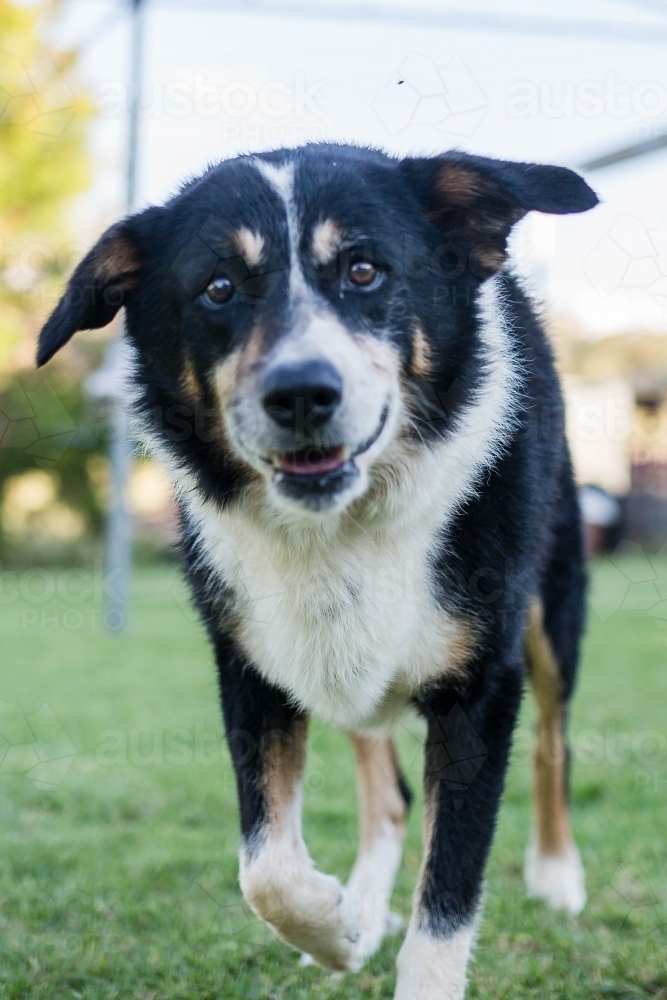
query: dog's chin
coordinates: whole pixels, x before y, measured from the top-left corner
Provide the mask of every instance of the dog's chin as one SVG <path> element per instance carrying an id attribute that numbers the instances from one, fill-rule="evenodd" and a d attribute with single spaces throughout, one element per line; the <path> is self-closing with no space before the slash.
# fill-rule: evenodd
<path id="1" fill-rule="evenodd" d="M 319 514 L 340 512 L 350 503 L 365 492 L 368 482 L 367 472 L 359 467 L 351 457 L 332 470 L 319 474 L 301 474 L 277 469 L 271 477 L 269 489 L 278 505 Z"/>

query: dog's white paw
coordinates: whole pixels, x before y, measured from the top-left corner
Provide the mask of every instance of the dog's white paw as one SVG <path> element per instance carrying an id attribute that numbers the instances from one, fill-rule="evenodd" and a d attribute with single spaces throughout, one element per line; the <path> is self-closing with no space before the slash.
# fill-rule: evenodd
<path id="1" fill-rule="evenodd" d="M 359 946 L 361 915 L 357 900 L 351 896 L 336 878 L 317 871 L 308 860 L 290 857 L 278 859 L 267 852 L 249 863 L 242 858 L 240 880 L 244 896 L 256 914 L 271 926 L 276 935 L 288 944 L 309 956 L 320 965 L 333 971 L 358 971 L 363 961 Z"/>
<path id="2" fill-rule="evenodd" d="M 536 844 L 532 843 L 526 849 L 524 869 L 524 875 L 528 897 L 542 899 L 555 909 L 564 909 L 576 915 L 582 911 L 586 903 L 585 880 L 585 873 L 578 850 L 573 842 L 568 848 L 565 854 L 558 856 L 540 854 Z"/>
<path id="3" fill-rule="evenodd" d="M 356 952 L 358 960 L 361 964 L 377 952 L 385 936 L 396 934 L 404 927 L 404 921 L 400 916 L 389 911 L 384 904 L 377 913 L 369 912 L 368 901 L 362 909 L 362 915 L 359 940 L 356 946 Z"/>

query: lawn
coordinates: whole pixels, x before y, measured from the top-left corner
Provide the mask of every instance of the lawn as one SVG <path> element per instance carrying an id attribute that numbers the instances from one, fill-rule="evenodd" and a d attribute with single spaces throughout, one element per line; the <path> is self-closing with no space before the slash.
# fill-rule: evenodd
<path id="1" fill-rule="evenodd" d="M 175 570 L 161 567 L 137 572 L 131 625 L 124 636 L 108 636 L 100 627 L 102 593 L 84 575 L 57 571 L 4 574 L 0 589 L 0 647 L 3 665 L 0 693 L 0 998 L 161 1000 L 223 998 L 391 999 L 398 938 L 391 939 L 360 974 L 337 979 L 318 969 L 299 967 L 298 956 L 273 938 L 245 909 L 237 884 L 238 827 L 233 776 L 223 743 L 211 655 Z M 594 566 L 590 617 L 580 684 L 572 715 L 574 828 L 587 870 L 589 905 L 578 919 L 560 915 L 524 898 L 521 870 L 529 823 L 531 705 L 524 706 L 488 873 L 485 917 L 471 975 L 470 998 L 529 998 L 667 998 L 667 559 L 633 554 Z M 346 878 L 356 850 L 356 794 L 351 752 L 342 734 L 314 726 L 306 782 L 305 836 L 319 865 Z M 407 917 L 420 855 L 420 795 L 410 818 L 405 856 L 392 907 Z M 413 787 L 418 791 L 420 762 L 417 736 L 409 724 L 399 732 L 400 755 Z"/>

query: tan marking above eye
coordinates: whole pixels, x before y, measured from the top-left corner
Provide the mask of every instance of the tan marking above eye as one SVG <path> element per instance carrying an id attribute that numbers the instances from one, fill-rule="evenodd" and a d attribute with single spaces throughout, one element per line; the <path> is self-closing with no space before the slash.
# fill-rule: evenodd
<path id="1" fill-rule="evenodd" d="M 433 364 L 432 351 L 424 330 L 420 325 L 416 325 L 413 333 L 410 369 L 413 374 L 419 376 L 426 376 L 432 373 L 433 369 Z"/>
<path id="2" fill-rule="evenodd" d="M 252 230 L 247 227 L 242 227 L 232 235 L 232 241 L 249 266 L 256 267 L 260 265 L 264 259 L 265 243 L 264 237 L 259 233 Z"/>
<path id="3" fill-rule="evenodd" d="M 324 265 L 331 262 L 337 254 L 341 246 L 342 240 L 342 229 L 340 224 L 331 219 L 326 219 L 315 226 L 312 239 L 312 253 L 315 260 L 320 264 Z"/>

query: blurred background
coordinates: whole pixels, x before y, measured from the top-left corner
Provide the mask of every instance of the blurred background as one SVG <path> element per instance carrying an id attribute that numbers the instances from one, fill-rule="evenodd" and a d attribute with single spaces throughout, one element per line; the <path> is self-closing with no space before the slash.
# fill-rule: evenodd
<path id="1" fill-rule="evenodd" d="M 622 539 L 656 551 L 667 539 L 667 70 L 667 4 L 661 0 L 623 0 L 474 2 L 463 9 L 434 1 L 414 9 L 392 2 L 343 3 L 223 0 L 67 0 L 46 4 L 0 0 L 0 303 L 0 558 L 5 565 L 84 564 L 101 557 L 105 507 L 110 505 L 108 347 L 115 329 L 78 336 L 45 372 L 32 371 L 35 336 L 80 254 L 128 207 L 128 160 L 132 146 L 134 206 L 161 201 L 209 163 L 241 152 L 322 139 L 340 139 L 380 145 L 395 152 L 434 152 L 453 146 L 492 156 L 557 163 L 583 169 L 603 201 L 592 214 L 561 219 L 533 214 L 522 223 L 515 236 L 516 263 L 542 304 L 565 384 L 570 436 L 592 550 L 614 549 Z M 138 457 L 131 464 L 125 498 L 132 517 L 136 560 L 169 559 L 174 525 L 168 485 L 160 470 Z M 133 67 L 139 88 L 132 141 Z"/>

